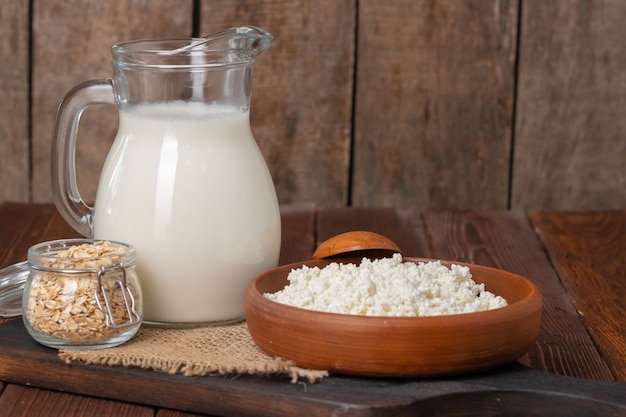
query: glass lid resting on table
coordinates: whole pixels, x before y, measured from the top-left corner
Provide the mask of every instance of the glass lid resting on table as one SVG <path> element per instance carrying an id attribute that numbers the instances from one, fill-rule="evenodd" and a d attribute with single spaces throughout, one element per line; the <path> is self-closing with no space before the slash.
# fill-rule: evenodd
<path id="1" fill-rule="evenodd" d="M 25 261 L 7 267 L 0 270 L 0 318 L 10 318 L 22 315 L 22 296 L 25 283 L 29 275 L 29 270 L 28 263 Z"/>

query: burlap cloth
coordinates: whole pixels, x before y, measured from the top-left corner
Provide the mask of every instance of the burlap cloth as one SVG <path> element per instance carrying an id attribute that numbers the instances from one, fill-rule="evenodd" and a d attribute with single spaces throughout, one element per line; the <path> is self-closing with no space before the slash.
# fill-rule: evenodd
<path id="1" fill-rule="evenodd" d="M 225 375 L 230 374 L 274 375 L 285 375 L 290 377 L 292 382 L 296 382 L 302 377 L 313 383 L 329 374 L 325 371 L 305 369 L 295 366 L 293 362 L 282 358 L 269 356 L 255 344 L 248 330 L 246 322 L 233 325 L 184 329 L 178 329 L 142 326 L 134 337 L 124 344 L 113 348 L 94 350 L 60 350 L 58 355 L 68 363 L 81 361 L 90 364 L 133 367 L 153 370 L 169 374 L 181 374 L 187 376 Z"/>

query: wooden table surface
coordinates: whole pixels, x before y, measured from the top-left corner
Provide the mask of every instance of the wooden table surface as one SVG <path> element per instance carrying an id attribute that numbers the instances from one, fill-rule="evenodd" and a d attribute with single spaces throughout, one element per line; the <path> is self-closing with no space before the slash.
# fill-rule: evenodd
<path id="1" fill-rule="evenodd" d="M 388 236 L 398 244 L 406 256 L 425 257 L 469 262 L 499 268 L 524 276 L 537 284 L 544 296 L 544 311 L 539 339 L 529 352 L 516 363 L 484 374 L 438 380 L 378 380 L 333 376 L 311 385 L 293 384 L 277 378 L 240 377 L 236 378 L 164 376 L 155 372 L 122 368 L 63 364 L 51 350 L 32 343 L 23 354 L 15 347 L 27 338 L 20 319 L 0 321 L 0 417 L 41 416 L 142 416 L 179 417 L 197 415 L 329 415 L 335 411 L 351 415 L 476 415 L 529 415 L 540 414 L 582 416 L 625 416 L 626 412 L 626 210 L 593 212 L 425 211 L 414 209 L 371 208 L 320 208 L 308 207 L 282 207 L 283 241 L 280 264 L 309 259 L 316 246 L 329 237 L 348 230 L 370 230 Z M 24 260 L 29 246 L 42 241 L 77 236 L 50 205 L 7 203 L 0 205 L 0 268 Z M 123 389 L 126 382 L 137 389 Z M 59 375 L 59 385 L 54 384 L 54 375 Z M 116 371 L 121 377 L 107 376 Z"/>

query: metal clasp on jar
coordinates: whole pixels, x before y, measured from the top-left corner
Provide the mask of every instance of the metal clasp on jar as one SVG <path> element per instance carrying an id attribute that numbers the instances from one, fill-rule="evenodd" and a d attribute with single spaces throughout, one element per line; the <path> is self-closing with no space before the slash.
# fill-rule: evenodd
<path id="1" fill-rule="evenodd" d="M 107 328 L 120 328 L 137 324 L 141 321 L 141 316 L 136 312 L 135 299 L 130 289 L 127 284 L 126 275 L 124 264 L 120 262 L 115 264 L 100 267 L 97 274 L 98 284 L 96 291 L 96 302 L 99 308 L 105 316 L 106 324 Z M 123 305 L 125 315 L 121 313 L 116 309 Z M 118 318 L 125 318 L 124 315 L 129 318 L 118 323 Z"/>

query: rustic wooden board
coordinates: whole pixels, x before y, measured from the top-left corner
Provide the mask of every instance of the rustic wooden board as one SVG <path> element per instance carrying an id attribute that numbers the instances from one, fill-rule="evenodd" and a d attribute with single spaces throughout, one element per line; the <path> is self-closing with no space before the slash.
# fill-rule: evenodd
<path id="1" fill-rule="evenodd" d="M 394 415 L 399 412 L 422 411 L 432 408 L 440 397 L 458 398 L 458 407 L 488 407 L 500 398 L 502 410 L 511 411 L 522 402 L 531 409 L 545 413 L 557 407 L 562 411 L 566 406 L 573 416 L 592 415 L 602 416 L 607 411 L 626 411 L 626 384 L 594 382 L 552 375 L 513 364 L 494 371 L 471 376 L 432 380 L 416 380 L 362 379 L 334 376 L 312 385 L 290 384 L 287 379 L 243 376 L 191 378 L 172 376 L 131 368 L 66 365 L 57 358 L 54 351 L 40 347 L 27 336 L 18 319 L 0 325 L 4 348 L 0 355 L 0 377 L 23 384 L 156 406 L 164 405 L 189 411 L 225 415 L 292 415 L 306 406 L 308 416 L 323 416 L 341 410 L 348 415 Z"/>
<path id="2" fill-rule="evenodd" d="M 199 414 L 182 412 L 174 410 L 168 409 L 160 409 L 156 412 L 155 417 L 198 417 L 201 415 Z M 205 416 L 207 415 L 202 415 Z"/>
<path id="3" fill-rule="evenodd" d="M 534 212 L 530 214 L 530 219 L 542 239 L 545 246 L 578 315 L 589 331 L 604 360 L 608 362 L 615 379 L 626 380 L 626 287 L 623 283 L 626 266 L 626 210 L 607 212 L 574 212 L 566 213 Z M 590 293 L 598 294 L 593 298 L 603 301 L 591 303 L 585 295 Z"/>
<path id="4" fill-rule="evenodd" d="M 514 79 L 517 27 L 517 1 L 447 1 L 401 0 L 390 2 L 367 0 L 359 2 L 359 33 L 357 55 L 353 184 L 353 204 L 358 205 L 420 206 L 434 208 L 505 208 L 507 203 L 514 95 Z"/>
<path id="5" fill-rule="evenodd" d="M 67 91 L 81 82 L 93 79 L 108 78 L 112 76 L 110 47 L 119 41 L 155 37 L 187 37 L 191 35 L 192 21 L 192 0 L 172 2 L 167 0 L 146 1 L 132 0 L 122 2 L 91 0 L 70 0 L 62 2 L 35 0 L 33 4 L 33 67 L 32 100 L 33 147 L 32 151 L 33 167 L 33 200 L 37 202 L 51 202 L 50 171 L 50 145 L 53 126 L 58 104 Z M 80 190 L 86 201 L 93 201 L 102 164 L 117 130 L 117 110 L 112 106 L 97 106 L 86 111 L 80 125 L 77 149 L 77 174 Z"/>
<path id="6" fill-rule="evenodd" d="M 57 358 L 56 351 L 40 346 L 27 335 L 19 318 L 1 324 L 0 378 L 21 384 L 154 406 L 164 405 L 185 411 L 223 415 L 247 415 L 292 416 L 306 408 L 308 416 L 327 416 L 340 410 L 345 415 L 394 415 L 434 410 L 444 411 L 442 397 L 455 399 L 455 405 L 447 405 L 448 410 L 460 409 L 490 409 L 496 400 L 505 414 L 519 411 L 520 407 L 540 413 L 546 413 L 557 408 L 572 416 L 602 416 L 626 412 L 626 383 L 614 383 L 590 381 L 553 375 L 514 364 L 476 375 L 430 380 L 400 379 L 372 379 L 332 376 L 314 384 L 292 384 L 286 378 L 245 376 L 191 378 L 178 375 L 168 375 L 134 368 L 76 365 L 67 365 Z"/>
<path id="7" fill-rule="evenodd" d="M 557 275 L 553 271 L 550 263 L 524 215 L 520 212 L 479 213 L 473 212 L 428 212 L 424 215 L 435 258 L 451 259 L 495 267 L 515 273 L 527 278 L 536 283 L 543 295 L 543 318 L 538 341 L 523 361 L 534 368 L 565 375 L 597 380 L 613 381 L 614 379 L 604 359 L 598 351 L 565 293 Z M 576 345 L 578 349 L 571 349 L 572 344 Z M 569 335 L 564 339 L 563 334 Z"/>
<path id="8" fill-rule="evenodd" d="M 29 60 L 29 40 L 28 36 L 29 20 L 29 0 L 24 0 L 4 1 L 0 10 L 0 152 L 0 201 L 29 201 L 29 178 L 28 174 L 29 160 Z"/>
<path id="9" fill-rule="evenodd" d="M 235 3 L 229 0 L 202 0 L 201 5 L 200 32 L 205 35 L 230 26 L 249 24 L 264 28 L 274 35 L 275 40 L 270 49 L 260 56 L 255 64 L 251 108 L 251 123 L 253 131 L 270 168 L 281 204 L 323 203 L 327 205 L 344 205 L 348 202 L 351 125 L 356 8 L 356 1 L 316 0 L 240 1 Z"/>
<path id="10" fill-rule="evenodd" d="M 626 175 L 626 120 L 625 116 L 626 78 L 624 71 L 626 51 L 626 27 L 622 19 L 626 12 L 626 4 L 623 0 L 577 1 L 524 1 L 522 9 L 517 110 L 516 118 L 512 197 L 512 208 L 561 209 L 606 209 L 626 207 L 625 179 Z"/>

